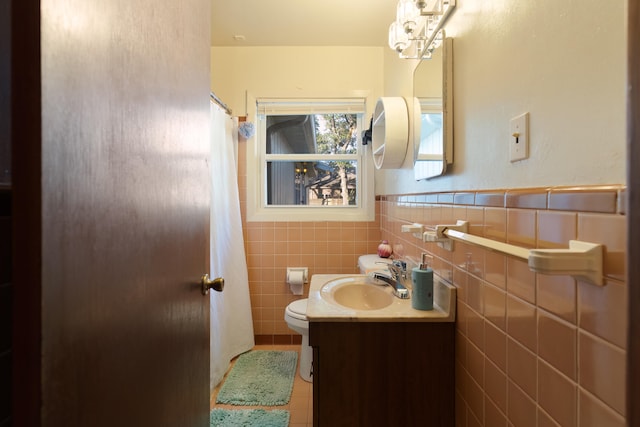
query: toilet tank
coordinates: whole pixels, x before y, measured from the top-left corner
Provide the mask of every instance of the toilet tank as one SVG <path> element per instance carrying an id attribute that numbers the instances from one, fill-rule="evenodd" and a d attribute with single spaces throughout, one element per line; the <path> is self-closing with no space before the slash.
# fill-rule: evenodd
<path id="1" fill-rule="evenodd" d="M 369 254 L 365 255 L 361 255 L 358 259 L 358 267 L 361 274 L 368 274 L 375 271 L 387 271 L 385 264 L 389 264 L 393 261 L 388 258 L 382 258 L 375 254 Z"/>

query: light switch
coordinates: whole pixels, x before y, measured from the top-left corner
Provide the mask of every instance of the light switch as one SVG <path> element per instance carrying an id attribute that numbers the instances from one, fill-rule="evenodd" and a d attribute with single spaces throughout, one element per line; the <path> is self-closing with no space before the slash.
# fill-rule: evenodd
<path id="1" fill-rule="evenodd" d="M 514 162 L 526 159 L 529 157 L 529 113 L 525 113 L 510 120 L 510 134 L 509 147 L 510 161 Z"/>

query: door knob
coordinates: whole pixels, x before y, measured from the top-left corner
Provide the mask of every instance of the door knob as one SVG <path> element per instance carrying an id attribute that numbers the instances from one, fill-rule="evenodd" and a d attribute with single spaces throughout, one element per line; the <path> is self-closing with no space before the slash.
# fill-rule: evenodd
<path id="1" fill-rule="evenodd" d="M 212 280 L 210 279 L 208 274 L 204 274 L 201 278 L 201 284 L 202 294 L 207 295 L 210 288 L 218 292 L 222 292 L 224 287 L 224 278 L 220 277 Z"/>

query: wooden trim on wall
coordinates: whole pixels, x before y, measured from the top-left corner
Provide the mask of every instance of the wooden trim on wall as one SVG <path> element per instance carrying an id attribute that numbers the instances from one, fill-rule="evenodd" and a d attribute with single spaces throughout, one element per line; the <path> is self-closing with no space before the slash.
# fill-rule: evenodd
<path id="1" fill-rule="evenodd" d="M 640 265 L 637 261 L 640 257 L 640 167 L 636 166 L 640 163 L 640 6 L 638 1 L 628 0 L 628 80 L 627 117 L 627 198 L 628 244 L 627 256 L 628 282 L 627 280 L 629 321 L 628 325 L 627 378 L 627 422 L 629 427 L 640 427 Z"/>
<path id="2" fill-rule="evenodd" d="M 13 195 L 13 251 L 13 352 L 12 423 L 17 426 L 41 426 L 41 420 L 41 279 L 42 271 L 41 258 L 41 99 L 40 18 L 40 0 L 12 0 L 11 6 L 11 107 L 10 105 Z"/>

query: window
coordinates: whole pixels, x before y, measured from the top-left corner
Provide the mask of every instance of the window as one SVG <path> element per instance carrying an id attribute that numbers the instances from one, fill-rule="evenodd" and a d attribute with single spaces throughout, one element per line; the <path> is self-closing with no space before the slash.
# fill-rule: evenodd
<path id="1" fill-rule="evenodd" d="M 247 217 L 249 221 L 264 221 L 373 220 L 372 191 L 370 166 L 365 155 L 366 147 L 361 144 L 365 103 L 363 99 L 309 100 L 259 99 L 256 104 L 257 110 L 257 132 L 253 142 L 253 150 L 248 149 L 247 162 L 248 179 L 247 186 L 248 201 Z"/>

